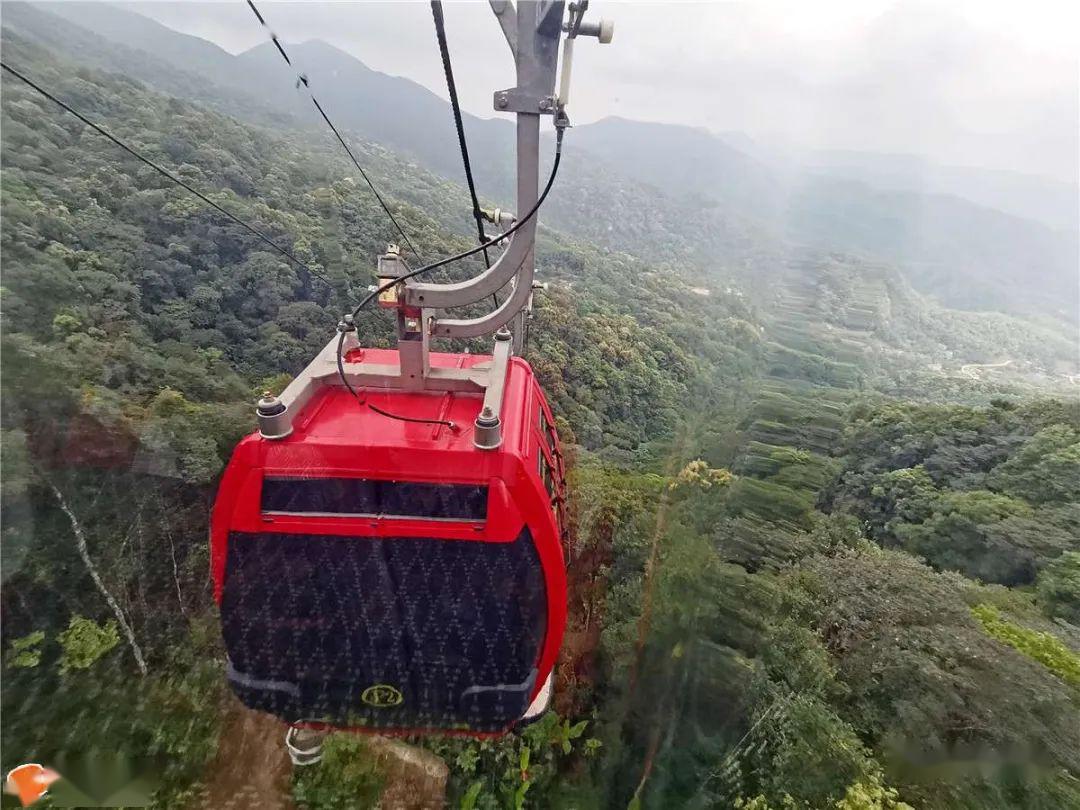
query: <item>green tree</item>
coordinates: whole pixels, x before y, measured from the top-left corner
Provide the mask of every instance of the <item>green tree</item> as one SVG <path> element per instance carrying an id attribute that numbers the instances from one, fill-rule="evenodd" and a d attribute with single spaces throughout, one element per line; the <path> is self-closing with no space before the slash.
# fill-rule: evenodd
<path id="1" fill-rule="evenodd" d="M 1040 604 L 1047 615 L 1064 619 L 1076 625 L 1080 625 L 1080 551 L 1069 551 L 1047 565 L 1040 574 L 1037 583 L 1037 593 Z"/>

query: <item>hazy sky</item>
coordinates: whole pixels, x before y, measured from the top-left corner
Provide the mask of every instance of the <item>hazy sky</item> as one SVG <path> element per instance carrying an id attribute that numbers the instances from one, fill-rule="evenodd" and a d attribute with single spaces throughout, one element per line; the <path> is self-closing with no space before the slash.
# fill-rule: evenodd
<path id="1" fill-rule="evenodd" d="M 736 131 L 789 145 L 923 154 L 946 163 L 1009 169 L 1076 181 L 1080 146 L 1080 2 L 957 0 L 937 2 L 823 1 L 734 3 L 624 2 L 593 0 L 589 17 L 608 17 L 616 22 L 615 41 L 606 47 L 585 39 L 576 48 L 571 117 L 582 123 L 609 115 L 706 127 L 717 132 Z M 414 79 L 445 97 L 445 85 L 427 2 L 264 2 L 258 4 L 273 29 L 287 42 L 320 38 L 354 55 L 373 69 Z M 445 2 L 448 33 L 462 105 L 475 114 L 490 118 L 492 91 L 512 85 L 512 60 L 487 2 Z M 225 3 L 139 2 L 129 6 L 175 29 L 213 41 L 235 53 L 263 42 L 266 36 L 243 1 Z"/>

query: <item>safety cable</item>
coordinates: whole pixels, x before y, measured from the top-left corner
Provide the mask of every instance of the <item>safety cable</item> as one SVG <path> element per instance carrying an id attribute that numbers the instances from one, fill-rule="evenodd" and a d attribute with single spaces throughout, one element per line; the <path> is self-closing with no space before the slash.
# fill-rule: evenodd
<path id="1" fill-rule="evenodd" d="M 454 431 L 458 430 L 456 424 L 450 420 L 411 417 L 395 414 L 382 409 L 361 398 L 359 393 L 348 380 L 344 367 L 344 352 L 343 352 L 345 336 L 349 329 L 339 327 L 339 336 L 337 350 L 337 365 L 339 377 L 346 388 L 361 406 L 365 405 L 374 412 L 385 417 L 404 422 L 414 423 L 443 425 Z"/>
<path id="2" fill-rule="evenodd" d="M 558 127 L 556 137 L 556 151 L 550 175 L 541 194 L 528 212 L 503 233 L 487 241 L 481 245 L 427 265 L 397 277 L 372 290 L 354 309 L 339 326 L 339 337 L 336 354 L 338 376 L 344 386 L 361 406 L 366 405 L 377 413 L 400 421 L 442 424 L 456 431 L 456 426 L 452 421 L 433 419 L 420 419 L 396 415 L 379 409 L 362 399 L 359 393 L 349 381 L 344 368 L 344 342 L 346 332 L 355 328 L 354 320 L 366 306 L 379 295 L 405 280 L 475 254 L 517 231 L 535 215 L 546 199 L 554 183 L 561 161 L 561 154 L 564 129 Z"/>
<path id="3" fill-rule="evenodd" d="M 49 100 L 53 102 L 128 153 L 192 194 L 246 230 L 299 267 L 333 287 L 330 281 L 284 248 L 278 245 L 263 233 L 210 199 L 187 183 L 127 144 L 18 71 L 0 60 L 1 67 Z"/>
<path id="4" fill-rule="evenodd" d="M 297 76 L 297 84 L 302 84 L 307 89 L 312 102 L 322 118 L 329 127 L 339 142 L 390 220 L 408 247 L 419 260 L 423 261 L 422 257 L 392 212 L 384 199 L 360 164 L 355 155 L 312 92 L 307 75 L 300 72 Z M 252 0 L 247 0 L 248 5 L 255 15 L 260 24 L 266 29 L 272 41 L 288 66 L 293 69 L 293 64 L 277 36 L 269 26 Z"/>
<path id="5" fill-rule="evenodd" d="M 431 7 L 450 100 L 467 183 L 471 199 L 473 215 L 477 226 L 478 240 L 482 245 L 487 239 L 484 228 L 484 220 L 475 186 L 463 124 L 462 114 L 457 93 L 446 36 L 442 4 L 441 0 L 431 0 Z M 491 267 L 486 246 L 483 250 L 485 265 Z"/>

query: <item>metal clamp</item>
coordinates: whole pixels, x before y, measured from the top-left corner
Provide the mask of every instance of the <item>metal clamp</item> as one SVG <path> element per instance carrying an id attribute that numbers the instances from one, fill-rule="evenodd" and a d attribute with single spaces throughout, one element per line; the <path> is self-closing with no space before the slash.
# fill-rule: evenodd
<path id="1" fill-rule="evenodd" d="M 544 114 L 550 115 L 555 113 L 557 105 L 557 98 L 551 94 L 537 96 L 534 92 L 518 87 L 495 91 L 493 98 L 495 109 L 501 112 Z"/>

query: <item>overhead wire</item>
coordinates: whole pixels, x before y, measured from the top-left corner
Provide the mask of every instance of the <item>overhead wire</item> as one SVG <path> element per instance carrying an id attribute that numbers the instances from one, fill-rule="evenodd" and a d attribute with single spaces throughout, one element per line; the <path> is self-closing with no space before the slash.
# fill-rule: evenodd
<path id="1" fill-rule="evenodd" d="M 407 246 L 419 260 L 424 260 L 378 190 L 339 131 L 313 93 L 307 75 L 299 72 L 297 78 L 298 85 L 302 84 L 308 92 L 312 102 L 322 118 L 329 127 L 359 173 Z M 270 27 L 252 0 L 246 0 L 248 5 L 261 25 L 266 29 L 274 45 L 288 66 L 295 69 L 292 61 L 275 33 Z"/>
<path id="2" fill-rule="evenodd" d="M 431 0 L 431 8 L 450 101 L 469 194 L 471 199 L 472 211 L 476 224 L 479 243 L 483 244 L 487 239 L 484 227 L 484 217 L 480 207 L 472 170 L 459 100 L 445 30 L 445 21 L 441 0 Z M 482 251 L 486 268 L 490 268 L 490 260 L 486 246 Z M 493 303 L 497 308 L 498 302 L 496 295 L 492 294 Z"/>
<path id="3" fill-rule="evenodd" d="M 286 249 L 277 244 L 266 235 L 223 207 L 189 184 L 120 139 L 5 62 L 0 61 L 0 67 L 72 115 L 126 152 L 184 189 L 256 237 L 268 246 L 304 270 L 332 287 L 334 286 L 328 279 Z"/>

